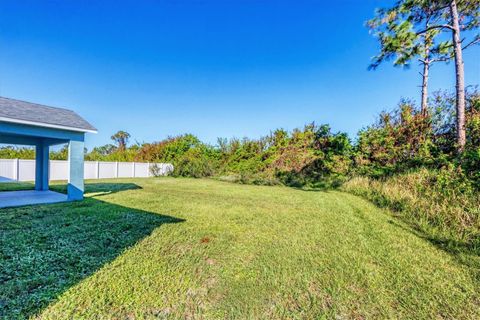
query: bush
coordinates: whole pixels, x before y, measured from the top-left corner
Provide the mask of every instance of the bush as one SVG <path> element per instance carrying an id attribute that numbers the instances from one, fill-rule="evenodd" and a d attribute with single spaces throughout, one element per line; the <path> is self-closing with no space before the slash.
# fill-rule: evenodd
<path id="1" fill-rule="evenodd" d="M 461 164 L 467 175 L 475 184 L 476 188 L 480 190 L 480 94 L 470 96 L 469 102 L 469 106 L 466 119 L 467 142 L 464 154 L 462 155 Z"/>
<path id="2" fill-rule="evenodd" d="M 158 164 L 154 163 L 150 165 L 150 172 L 154 177 L 167 176 L 173 173 L 174 169 L 174 168 L 172 164 L 163 164 L 163 168 Z"/>
<path id="3" fill-rule="evenodd" d="M 205 177 L 209 177 L 214 175 L 216 171 L 216 167 L 215 162 L 213 159 L 203 147 L 196 147 L 190 149 L 174 160 L 174 168 L 173 175 L 176 176 L 191 177 L 198 178 Z"/>
<path id="4" fill-rule="evenodd" d="M 431 116 L 425 116 L 409 101 L 402 101 L 396 110 L 388 113 L 385 112 L 381 114 L 377 123 L 372 126 L 360 131 L 358 135 L 358 143 L 356 147 L 355 169 L 358 174 L 374 177 L 387 176 L 398 172 L 402 172 L 413 168 L 434 163 L 434 159 L 432 155 L 435 151 L 435 147 L 433 140 L 432 120 Z"/>

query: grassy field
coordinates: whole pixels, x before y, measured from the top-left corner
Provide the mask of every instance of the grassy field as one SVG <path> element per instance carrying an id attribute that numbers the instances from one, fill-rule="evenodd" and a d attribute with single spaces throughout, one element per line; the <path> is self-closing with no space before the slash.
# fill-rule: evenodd
<path id="1" fill-rule="evenodd" d="M 420 236 L 389 213 L 358 197 L 337 191 L 304 191 L 281 187 L 246 186 L 211 180 L 160 178 L 160 179 L 97 181 L 87 184 L 87 199 L 81 202 L 0 210 L 0 318 L 79 319 L 153 319 L 157 318 L 208 319 L 376 319 L 380 318 L 415 319 L 478 319 L 480 315 L 480 284 L 475 270 Z M 55 189 L 64 190 L 64 185 L 56 185 Z"/>

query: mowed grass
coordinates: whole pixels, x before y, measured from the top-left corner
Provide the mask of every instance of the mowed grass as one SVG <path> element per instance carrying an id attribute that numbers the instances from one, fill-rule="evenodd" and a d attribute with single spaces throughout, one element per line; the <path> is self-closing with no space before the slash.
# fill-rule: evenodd
<path id="1" fill-rule="evenodd" d="M 210 180 L 160 178 L 98 181 L 87 184 L 87 198 L 81 202 L 0 210 L 0 318 L 79 319 L 154 319 L 158 318 L 205 319 L 393 319 L 478 319 L 480 315 L 480 286 L 473 270 L 417 235 L 387 212 L 356 196 L 336 191 L 305 191 L 282 187 L 248 186 Z M 64 191 L 64 186 L 60 185 L 53 188 Z"/>

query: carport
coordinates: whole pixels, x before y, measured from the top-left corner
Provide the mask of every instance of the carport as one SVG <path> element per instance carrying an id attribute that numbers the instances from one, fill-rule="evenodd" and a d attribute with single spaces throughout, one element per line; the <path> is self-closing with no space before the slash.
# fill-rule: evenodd
<path id="1" fill-rule="evenodd" d="M 97 133 L 96 129 L 90 124 L 73 111 L 67 109 L 52 107 L 8 98 L 0 97 L 0 144 L 17 144 L 34 146 L 36 151 L 35 168 L 35 190 L 27 191 L 14 191 L 0 192 L 0 207 L 68 201 L 79 200 L 83 199 L 84 187 L 84 141 L 86 133 Z M 68 143 L 69 178 L 66 196 L 49 190 L 49 151 L 51 146 Z"/>

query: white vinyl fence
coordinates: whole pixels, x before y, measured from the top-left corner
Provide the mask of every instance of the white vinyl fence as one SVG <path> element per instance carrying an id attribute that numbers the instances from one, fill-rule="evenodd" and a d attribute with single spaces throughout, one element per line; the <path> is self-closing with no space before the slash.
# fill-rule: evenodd
<path id="1" fill-rule="evenodd" d="M 157 175 L 165 176 L 169 174 L 173 171 L 173 165 L 162 163 L 115 162 L 105 162 L 85 161 L 84 168 L 84 179 L 120 178 L 147 177 L 154 176 L 153 172 Z M 35 160 L 11 159 L 0 159 L 0 182 L 9 181 L 35 181 Z M 69 176 L 69 165 L 68 161 L 54 160 L 49 160 L 49 180 L 68 180 Z"/>

